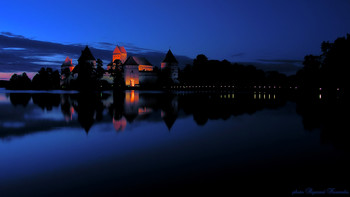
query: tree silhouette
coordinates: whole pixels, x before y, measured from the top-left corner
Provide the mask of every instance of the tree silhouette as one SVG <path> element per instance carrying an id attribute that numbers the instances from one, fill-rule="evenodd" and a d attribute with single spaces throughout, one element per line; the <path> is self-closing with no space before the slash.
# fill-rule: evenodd
<path id="1" fill-rule="evenodd" d="M 341 37 L 336 39 L 334 43 L 326 42 L 325 41 L 321 43 L 321 48 L 322 54 L 319 56 L 309 55 L 305 56 L 303 64 L 305 66 L 300 70 L 298 71 L 296 79 L 301 81 L 301 85 L 305 88 L 313 88 L 322 87 L 326 88 L 328 92 L 333 91 L 337 88 L 344 88 L 349 82 L 349 78 L 347 73 L 349 73 L 350 61 L 350 34 L 347 34 L 347 37 Z"/>
<path id="2" fill-rule="evenodd" d="M 108 71 L 113 78 L 113 84 L 114 88 L 120 89 L 125 87 L 124 76 L 124 71 L 123 69 L 121 60 L 117 59 L 113 62 L 112 68 L 108 70 Z"/>
<path id="3" fill-rule="evenodd" d="M 322 63 L 322 77 L 327 83 L 326 85 L 331 88 L 338 87 L 343 87 L 347 84 L 349 84 L 349 78 L 348 76 L 350 64 L 350 34 L 347 34 L 347 37 L 341 37 L 336 39 L 333 43 L 323 42 L 321 46 L 322 52 L 323 52 L 322 56 L 324 59 Z"/>
<path id="4" fill-rule="evenodd" d="M 98 79 L 101 79 L 102 78 L 104 73 L 105 73 L 105 70 L 103 68 L 103 61 L 101 59 L 97 59 L 96 64 L 97 62 L 96 74 Z"/>
<path id="5" fill-rule="evenodd" d="M 79 62 L 78 67 L 79 65 L 77 83 L 78 85 L 78 89 L 83 91 L 90 90 L 96 90 L 97 86 L 97 78 L 96 71 L 93 67 L 93 64 L 88 62 Z"/>
<path id="6" fill-rule="evenodd" d="M 33 78 L 32 83 L 33 90 L 34 89 L 46 90 L 55 89 L 59 89 L 60 87 L 60 75 L 58 70 L 53 71 L 52 68 L 46 68 L 46 70 L 43 66 Z"/>
<path id="7" fill-rule="evenodd" d="M 198 85 L 203 86 L 214 85 L 219 87 L 229 85 L 244 89 L 245 88 L 250 88 L 254 86 L 254 84 L 265 84 L 265 75 L 264 71 L 256 69 L 254 66 L 250 65 L 247 66 L 235 63 L 235 65 L 226 60 L 221 61 L 215 60 L 209 60 L 204 54 L 200 54 L 193 61 L 193 66 L 187 65 L 179 74 L 179 78 L 181 83 L 185 84 Z"/>
<path id="8" fill-rule="evenodd" d="M 16 89 L 27 90 L 31 88 L 31 81 L 25 72 L 20 75 L 14 74 L 11 76 L 9 84 L 8 89 Z"/>
<path id="9" fill-rule="evenodd" d="M 304 88 L 309 88 L 316 87 L 320 86 L 322 82 L 321 77 L 321 58 L 320 56 L 308 55 L 304 57 L 303 65 L 305 66 L 302 69 L 297 72 L 298 78 L 299 76 L 300 81 L 298 85 Z"/>

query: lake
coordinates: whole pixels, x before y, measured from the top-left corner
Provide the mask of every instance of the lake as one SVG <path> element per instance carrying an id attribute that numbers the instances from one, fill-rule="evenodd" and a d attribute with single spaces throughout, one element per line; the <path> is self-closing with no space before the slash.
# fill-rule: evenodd
<path id="1" fill-rule="evenodd" d="M 293 194 L 321 191 L 342 191 L 344 195 L 349 189 L 350 162 L 348 124 L 349 118 L 348 114 L 349 106 L 339 98 L 327 103 L 321 93 L 305 97 L 291 93 L 273 92 L 163 92 L 130 90 L 123 92 L 105 92 L 93 94 L 85 94 L 73 92 L 22 92 L 1 90 L 0 95 L 0 196 L 143 196 L 147 195 L 180 196 L 211 194 L 215 196 L 242 194 L 248 196 L 252 194 L 289 196 Z"/>

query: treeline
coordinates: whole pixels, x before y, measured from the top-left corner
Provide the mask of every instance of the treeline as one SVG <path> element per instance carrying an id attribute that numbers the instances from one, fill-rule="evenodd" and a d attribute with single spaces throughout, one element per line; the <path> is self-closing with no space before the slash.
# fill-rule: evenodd
<path id="1" fill-rule="evenodd" d="M 276 86 L 289 88 L 291 87 L 301 89 L 307 91 L 311 89 L 323 89 L 328 91 L 338 91 L 347 87 L 350 81 L 348 76 L 350 65 L 350 33 L 345 37 L 341 37 L 335 40 L 334 43 L 326 42 L 322 42 L 321 47 L 322 54 L 318 56 L 316 55 L 306 55 L 303 62 L 303 68 L 298 71 L 295 75 L 287 76 L 276 71 L 269 71 L 265 72 L 251 65 L 246 66 L 238 63 L 231 63 L 226 60 L 221 61 L 215 60 L 210 60 L 203 54 L 197 56 L 192 65 L 188 65 L 182 70 L 179 73 L 180 82 L 184 85 L 231 85 L 240 88 L 252 88 L 256 86 Z"/>
<path id="2" fill-rule="evenodd" d="M 52 68 L 43 68 L 43 66 L 33 78 L 32 81 L 25 72 L 20 75 L 14 74 L 11 77 L 7 86 L 7 89 L 20 90 L 45 90 L 60 89 L 60 74 L 58 70 L 53 71 Z"/>
<path id="3" fill-rule="evenodd" d="M 348 76 L 350 64 L 350 34 L 347 34 L 347 36 L 338 38 L 333 43 L 327 42 L 322 42 L 321 47 L 322 54 L 318 56 L 316 55 L 309 55 L 305 56 L 303 64 L 305 66 L 300 70 L 298 71 L 296 75 L 292 77 L 292 80 L 295 84 L 307 89 L 310 88 L 316 88 L 320 87 L 330 89 L 344 88 L 349 85 L 350 79 Z"/>
<path id="4" fill-rule="evenodd" d="M 221 61 L 215 60 L 210 60 L 204 55 L 200 53 L 194 60 L 192 65 L 187 65 L 184 69 L 179 71 L 179 78 L 180 82 L 184 85 L 230 85 L 234 86 L 238 88 L 251 88 L 257 85 L 287 85 L 288 80 L 287 76 L 276 71 L 265 72 L 259 69 L 252 65 L 248 65 L 248 66 L 236 63 L 232 63 L 226 60 Z"/>
<path id="5" fill-rule="evenodd" d="M 205 55 L 201 54 L 194 59 L 192 64 L 179 71 L 179 79 L 180 85 L 197 85 L 201 86 L 226 85 L 234 86 L 237 89 L 250 89 L 257 86 L 297 87 L 305 90 L 319 88 L 338 90 L 345 87 L 349 82 L 350 78 L 348 76 L 350 64 L 350 33 L 347 36 L 338 38 L 333 43 L 327 42 L 322 42 L 321 47 L 322 54 L 318 56 L 316 55 L 309 55 L 305 56 L 303 64 L 305 66 L 292 76 L 287 76 L 276 71 L 271 71 L 265 72 L 251 65 L 244 65 L 227 61 L 209 60 Z M 115 62 L 116 68 L 109 71 L 114 80 L 112 85 L 101 79 L 105 71 L 102 66 L 102 61 L 98 59 L 96 68 L 93 68 L 91 64 L 81 60 L 74 70 L 79 76 L 70 83 L 65 83 L 66 87 L 60 86 L 60 79 L 68 79 L 73 73 L 68 72 L 61 75 L 57 70 L 54 71 L 50 68 L 41 68 L 31 81 L 25 73 L 21 75 L 14 74 L 11 78 L 7 88 L 12 89 L 68 89 L 89 90 L 114 89 L 119 88 L 124 89 L 125 85 L 123 75 L 123 70 L 120 62 Z M 157 83 L 149 87 L 156 88 L 169 87 L 173 82 L 169 80 L 169 74 L 155 67 L 154 71 L 157 75 L 158 79 Z"/>

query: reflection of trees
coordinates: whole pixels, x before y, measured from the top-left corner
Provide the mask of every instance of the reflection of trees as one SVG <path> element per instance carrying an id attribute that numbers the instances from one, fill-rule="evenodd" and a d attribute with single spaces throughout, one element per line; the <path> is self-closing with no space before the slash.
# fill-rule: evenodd
<path id="1" fill-rule="evenodd" d="M 77 114 L 78 121 L 83 128 L 88 132 L 96 120 L 97 121 L 107 120 L 103 118 L 103 109 L 108 109 L 109 114 L 112 119 L 111 123 L 117 131 L 125 130 L 127 123 L 131 124 L 136 121 L 163 121 L 168 128 L 170 130 L 180 116 L 192 115 L 195 122 L 199 125 L 204 125 L 210 120 L 215 120 L 219 119 L 226 120 L 233 116 L 238 116 L 245 113 L 252 114 L 259 110 L 266 108 L 277 108 L 283 106 L 287 100 L 281 94 L 269 93 L 238 93 L 234 94 L 230 92 L 214 93 L 191 93 L 187 94 L 155 93 L 151 93 L 135 91 L 115 91 L 112 99 L 110 94 L 92 93 L 66 94 L 59 95 L 57 94 L 32 94 L 33 103 L 43 109 L 50 110 L 55 106 L 60 106 L 62 112 L 67 122 L 73 120 L 73 114 Z M 13 105 L 26 105 L 30 99 L 30 94 L 10 94 L 10 99 Z"/>
<path id="2" fill-rule="evenodd" d="M 209 119 L 213 120 L 220 119 L 227 120 L 231 115 L 236 116 L 241 115 L 245 113 L 252 114 L 259 110 L 266 108 L 276 108 L 280 107 L 284 105 L 286 101 L 283 97 L 279 96 L 279 99 L 274 99 L 265 95 L 265 99 L 254 99 L 253 94 L 248 94 L 242 93 L 240 94 L 225 93 L 221 94 L 190 94 L 179 97 L 179 106 L 183 109 L 186 114 L 193 114 L 194 119 L 198 125 L 205 125 Z"/>
<path id="3" fill-rule="evenodd" d="M 12 105 L 17 106 L 17 105 L 21 105 L 25 107 L 26 107 L 30 100 L 31 99 L 31 95 L 30 94 L 22 93 L 10 93 L 10 100 L 12 104 Z"/>
<path id="4" fill-rule="evenodd" d="M 60 95 L 58 94 L 53 94 L 41 93 L 39 94 L 32 94 L 33 103 L 37 105 L 44 110 L 45 109 L 49 111 L 53 109 L 52 108 L 53 106 L 58 107 L 60 103 Z"/>
<path id="5" fill-rule="evenodd" d="M 122 91 L 114 91 L 113 94 L 113 103 L 110 107 L 109 109 L 109 113 L 113 119 L 113 124 L 114 128 L 118 131 L 121 131 L 125 129 L 127 122 L 126 124 L 126 120 L 123 116 L 124 111 L 124 107 L 125 93 Z"/>
<path id="6" fill-rule="evenodd" d="M 110 115 L 116 120 L 118 120 L 122 118 L 124 110 L 124 102 L 125 96 L 124 92 L 120 91 L 115 91 L 113 94 L 113 103 L 110 108 Z"/>
<path id="7" fill-rule="evenodd" d="M 113 94 L 113 103 L 108 107 L 109 115 L 113 118 L 112 122 L 114 127 L 118 131 L 125 129 L 127 122 L 131 124 L 135 121 L 144 120 L 153 121 L 156 116 L 156 121 L 163 120 L 170 131 L 179 116 L 179 110 L 183 110 L 187 115 L 193 115 L 193 118 L 198 125 L 205 125 L 210 120 L 214 120 L 221 119 L 226 120 L 232 116 L 238 116 L 245 113 L 252 114 L 259 110 L 266 108 L 277 108 L 283 106 L 286 101 L 282 95 L 278 95 L 278 99 L 276 99 L 274 94 L 262 94 L 254 97 L 252 94 L 235 94 L 231 93 L 215 94 L 187 94 L 183 95 L 167 94 L 158 94 L 140 93 L 137 91 L 115 91 Z M 78 120 L 84 129 L 88 131 L 96 120 L 102 120 L 102 114 L 104 107 L 102 103 L 103 96 L 92 94 L 81 94 L 77 95 L 62 96 L 61 109 L 63 114 L 68 117 L 72 116 L 72 105 L 74 106 L 74 110 L 78 112 Z M 145 116 L 144 111 L 148 111 Z"/>
<path id="8" fill-rule="evenodd" d="M 297 101 L 297 113 L 302 116 L 304 128 L 307 130 L 321 129 L 321 143 L 330 143 L 337 147 L 344 149 L 350 150 L 350 145 L 349 143 L 350 139 L 349 126 L 347 123 L 348 119 L 346 114 L 350 111 L 349 106 L 344 101 L 339 99 L 324 99 L 318 94 L 309 94 L 311 95 L 300 97 Z"/>
<path id="9" fill-rule="evenodd" d="M 71 95 L 63 94 L 65 95 L 61 95 L 61 109 L 62 113 L 64 116 L 67 122 L 68 121 L 72 120 L 72 117 L 74 113 L 73 103 L 72 102 Z"/>

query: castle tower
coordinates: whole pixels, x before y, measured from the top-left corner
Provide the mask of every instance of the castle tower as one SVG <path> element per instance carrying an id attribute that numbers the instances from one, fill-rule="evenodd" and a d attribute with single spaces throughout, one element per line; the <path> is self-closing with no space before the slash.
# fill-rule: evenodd
<path id="1" fill-rule="evenodd" d="M 92 54 L 89 48 L 88 47 L 87 45 L 86 48 L 82 51 L 81 55 L 78 60 L 78 64 L 88 63 L 92 64 L 95 69 L 96 67 L 96 60 L 94 56 Z"/>
<path id="2" fill-rule="evenodd" d="M 121 47 L 117 46 L 116 47 L 113 52 L 113 56 L 112 61 L 113 62 L 116 60 L 121 60 L 122 63 L 126 63 L 125 62 L 127 58 L 127 53 L 124 47 L 122 45 Z"/>
<path id="3" fill-rule="evenodd" d="M 124 64 L 124 75 L 125 85 L 131 87 L 139 86 L 139 65 L 136 60 L 135 60 L 133 56 L 132 56 L 128 58 Z"/>
<path id="4" fill-rule="evenodd" d="M 73 64 L 72 63 L 72 59 L 67 56 L 65 60 L 61 66 L 61 75 L 60 86 L 63 87 L 70 84 L 70 79 L 72 78 L 71 74 L 74 68 L 75 68 Z"/>
<path id="5" fill-rule="evenodd" d="M 174 56 L 170 49 L 169 50 L 166 55 L 164 60 L 162 61 L 161 66 L 161 71 L 169 70 L 170 71 L 169 73 L 170 77 L 174 83 L 177 83 L 178 81 L 178 62 Z"/>
<path id="6" fill-rule="evenodd" d="M 120 58 L 121 62 L 124 63 L 125 63 L 125 62 L 127 58 L 127 53 L 124 47 L 122 46 L 120 46 L 119 49 L 121 53 Z"/>
<path id="7" fill-rule="evenodd" d="M 61 73 L 65 73 L 64 72 L 65 69 L 69 69 L 69 70 L 71 73 L 74 68 L 74 65 L 72 63 L 72 59 L 67 56 L 61 67 Z"/>

